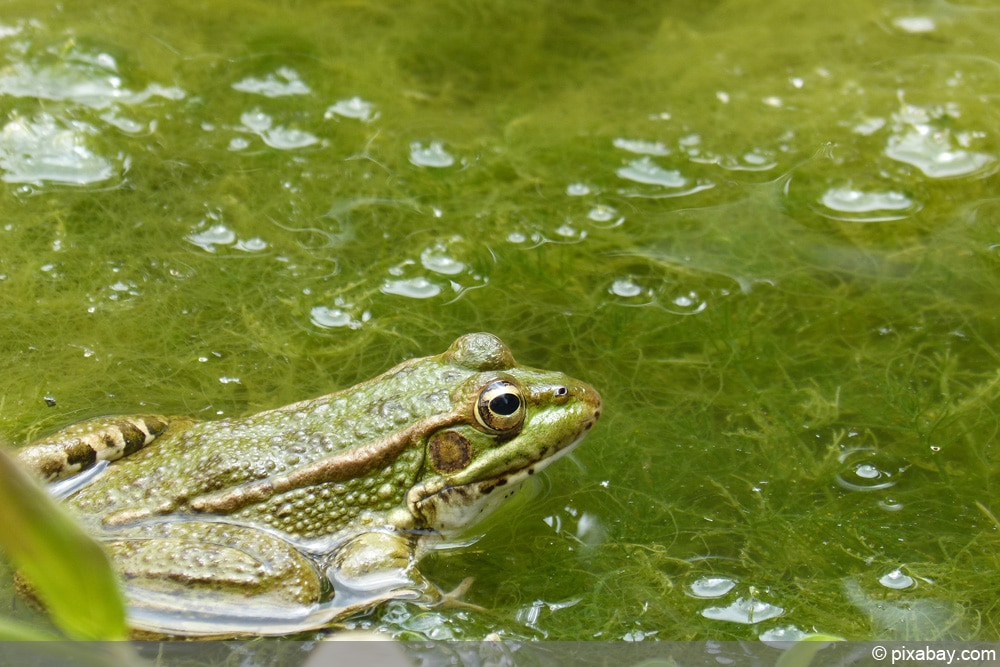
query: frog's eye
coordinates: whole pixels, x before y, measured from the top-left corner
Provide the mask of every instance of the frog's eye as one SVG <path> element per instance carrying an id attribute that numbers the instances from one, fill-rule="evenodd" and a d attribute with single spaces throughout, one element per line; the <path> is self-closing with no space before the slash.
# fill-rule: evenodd
<path id="1" fill-rule="evenodd" d="M 475 415 L 478 422 L 487 432 L 500 434 L 514 432 L 520 429 L 523 424 L 525 416 L 525 404 L 521 388 L 516 384 L 507 380 L 495 380 L 486 386 L 480 393 L 475 410 Z"/>

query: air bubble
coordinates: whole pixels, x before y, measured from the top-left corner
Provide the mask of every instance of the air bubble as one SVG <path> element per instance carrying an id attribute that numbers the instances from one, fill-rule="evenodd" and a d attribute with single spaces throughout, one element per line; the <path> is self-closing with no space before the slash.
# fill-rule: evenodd
<path id="1" fill-rule="evenodd" d="M 841 468 L 836 477 L 837 483 L 843 488 L 855 491 L 872 491 L 886 489 L 895 486 L 898 481 L 898 475 L 904 471 L 906 466 L 887 455 L 880 454 L 870 449 L 853 449 L 845 452 L 840 456 Z"/>
<path id="2" fill-rule="evenodd" d="M 904 590 L 913 587 L 916 583 L 914 579 L 897 568 L 880 577 L 879 582 L 884 587 L 895 590 Z"/>
<path id="3" fill-rule="evenodd" d="M 454 157 L 445 151 L 441 142 L 435 141 L 425 148 L 420 142 L 413 142 L 410 146 L 410 162 L 417 166 L 437 168 L 445 168 L 453 165 L 455 161 Z"/>

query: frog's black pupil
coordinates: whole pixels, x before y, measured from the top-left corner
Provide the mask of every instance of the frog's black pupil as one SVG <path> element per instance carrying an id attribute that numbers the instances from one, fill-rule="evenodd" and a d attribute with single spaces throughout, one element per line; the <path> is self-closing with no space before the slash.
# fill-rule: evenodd
<path id="1" fill-rule="evenodd" d="M 500 415 L 507 416 L 514 414 L 518 409 L 520 405 L 520 401 L 518 397 L 511 393 L 505 393 L 492 399 L 489 404 L 490 409 L 495 413 Z"/>

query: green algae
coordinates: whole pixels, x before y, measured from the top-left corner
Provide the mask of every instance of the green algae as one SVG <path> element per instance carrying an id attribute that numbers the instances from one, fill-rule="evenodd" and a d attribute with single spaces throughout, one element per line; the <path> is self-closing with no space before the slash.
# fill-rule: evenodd
<path id="1" fill-rule="evenodd" d="M 0 283 L 3 434 L 16 444 L 91 415 L 152 410 L 208 418 L 274 407 L 364 379 L 406 357 L 440 352 L 458 333 L 487 329 L 501 335 L 522 363 L 561 369 L 596 385 L 606 399 L 605 417 L 575 458 L 551 469 L 536 495 L 496 519 L 474 547 L 433 555 L 426 569 L 444 589 L 476 576 L 467 598 L 487 611 L 419 610 L 401 602 L 359 623 L 409 637 L 425 634 L 583 639 L 746 638 L 785 629 L 863 639 L 998 638 L 997 534 L 998 322 L 997 112 L 991 103 L 997 80 L 994 8 L 932 3 L 914 11 L 892 4 L 728 3 L 502 3 L 380 3 L 101 5 L 6 4 L 0 83 L 25 67 L 34 81 L 59 71 L 132 95 L 46 98 L 0 90 L 4 126 L 51 116 L 64 131 L 84 122 L 95 130 L 66 134 L 111 166 L 112 176 L 86 185 L 41 180 L 0 186 Z M 234 89 L 234 82 L 280 75 L 287 67 L 310 91 L 271 98 Z M 782 608 L 780 617 L 743 623 L 705 618 L 706 608 L 731 606 L 740 598 Z M 685 180 L 682 187 L 635 182 L 618 174 L 642 159 Z M 450 168 L 418 167 L 410 162 L 410 144 L 436 141 L 456 160 Z M 379 116 L 366 122 L 327 112 L 335 102 L 357 96 L 372 103 Z M 691 585 L 704 576 L 729 578 L 736 586 L 714 600 L 691 596 Z M 390 283 L 423 279 L 438 291 L 425 299 L 402 295 Z M 899 568 L 914 579 L 909 589 L 889 590 L 878 579 Z M 434 255 L 462 265 L 451 274 L 427 267 Z M 133 99 L 152 85 L 184 92 Z M 291 148 L 305 132 L 317 141 Z"/>

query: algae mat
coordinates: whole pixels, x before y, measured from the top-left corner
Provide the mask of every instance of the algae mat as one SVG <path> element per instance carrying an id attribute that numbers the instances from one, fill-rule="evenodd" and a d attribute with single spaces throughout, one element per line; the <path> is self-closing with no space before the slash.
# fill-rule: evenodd
<path id="1" fill-rule="evenodd" d="M 794 638 L 813 631 L 860 639 L 1000 638 L 996 444 L 1000 390 L 1000 206 L 996 198 L 1000 11 L 992 3 L 732 2 L 615 2 L 4 3 L 0 12 L 0 350 L 0 432 L 15 445 L 88 416 L 148 411 L 212 418 L 278 406 L 365 379 L 406 357 L 437 353 L 459 334 L 484 329 L 502 336 L 522 363 L 562 370 L 592 382 L 606 398 L 605 418 L 574 458 L 550 469 L 532 495 L 495 519 L 474 546 L 434 555 L 423 569 L 445 589 L 474 575 L 467 600 L 483 610 L 390 605 L 352 623 L 407 638 L 687 639 Z"/>

